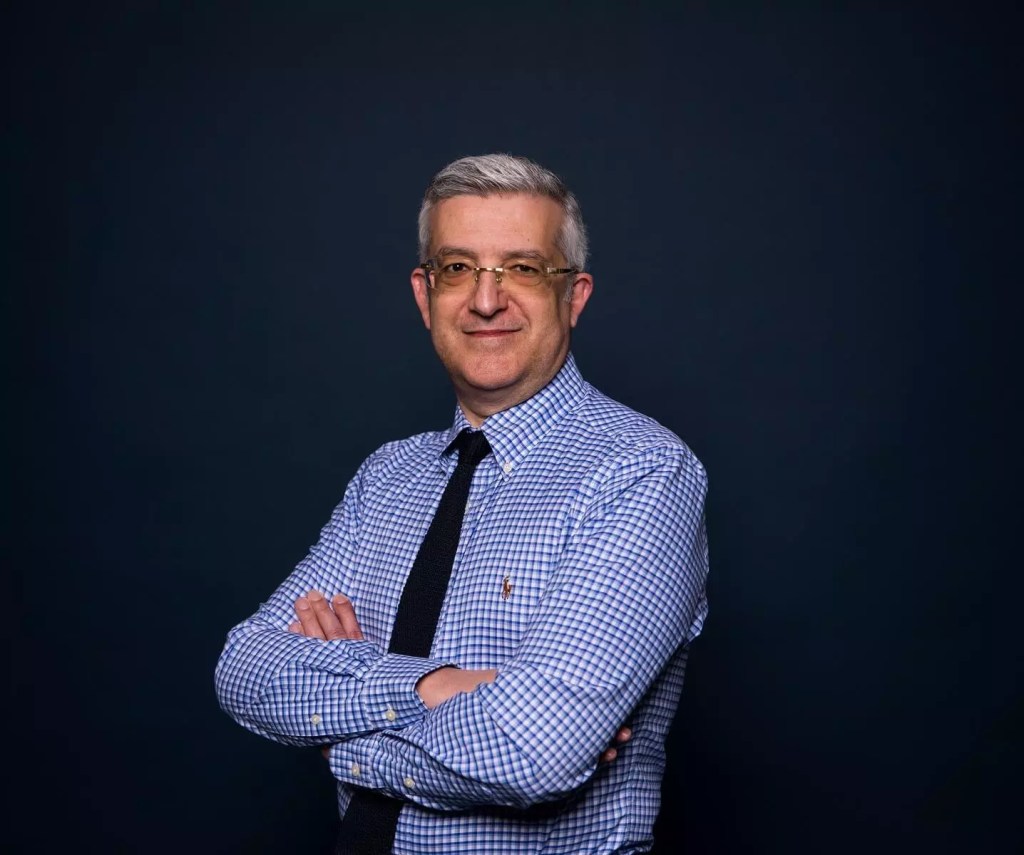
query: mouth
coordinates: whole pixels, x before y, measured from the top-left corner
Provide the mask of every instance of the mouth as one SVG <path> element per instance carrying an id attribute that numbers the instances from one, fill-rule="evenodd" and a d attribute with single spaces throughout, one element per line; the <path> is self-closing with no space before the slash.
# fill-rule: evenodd
<path id="1" fill-rule="evenodd" d="M 513 334 L 518 331 L 514 329 L 483 329 L 479 330 L 467 330 L 463 332 L 472 338 L 481 339 L 502 338 Z"/>

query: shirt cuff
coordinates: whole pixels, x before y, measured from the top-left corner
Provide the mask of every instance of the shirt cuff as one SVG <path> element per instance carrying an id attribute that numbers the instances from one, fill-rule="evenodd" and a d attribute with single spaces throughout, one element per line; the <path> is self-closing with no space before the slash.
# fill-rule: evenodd
<path id="1" fill-rule="evenodd" d="M 392 729 L 405 727 L 420 720 L 428 711 L 415 689 L 417 683 L 423 676 L 440 668 L 456 664 L 451 662 L 397 654 L 386 654 L 374 663 L 363 676 L 363 684 L 360 696 L 367 721 L 379 729 Z"/>
<path id="2" fill-rule="evenodd" d="M 419 783 L 416 767 L 404 763 L 399 769 L 394 757 L 390 757 L 385 745 L 389 738 L 386 733 L 375 733 L 336 743 L 331 747 L 329 758 L 331 772 L 337 780 L 350 785 L 374 790 L 392 798 L 408 801 L 417 801 L 417 787 Z"/>
<path id="3" fill-rule="evenodd" d="M 377 765 L 378 756 L 377 751 L 381 734 L 368 734 L 363 736 L 332 744 L 328 757 L 331 771 L 337 780 L 354 786 L 381 791 L 389 791 L 387 776 L 383 775 L 384 770 Z"/>

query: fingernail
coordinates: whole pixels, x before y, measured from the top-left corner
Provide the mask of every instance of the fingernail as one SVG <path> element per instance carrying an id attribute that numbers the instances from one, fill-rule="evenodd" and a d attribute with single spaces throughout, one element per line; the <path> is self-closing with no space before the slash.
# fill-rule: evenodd
<path id="1" fill-rule="evenodd" d="M 296 609 L 303 611 L 309 610 L 310 606 L 308 601 L 304 598 L 299 598 L 296 603 Z"/>
<path id="2" fill-rule="evenodd" d="M 309 593 L 309 599 L 314 601 L 318 601 L 323 599 L 322 594 L 318 591 L 314 590 Z"/>

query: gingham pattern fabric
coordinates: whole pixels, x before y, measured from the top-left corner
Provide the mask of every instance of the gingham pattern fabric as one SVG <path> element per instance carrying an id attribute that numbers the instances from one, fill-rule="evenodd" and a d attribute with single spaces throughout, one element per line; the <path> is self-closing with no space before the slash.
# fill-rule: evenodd
<path id="1" fill-rule="evenodd" d="M 363 463 L 310 553 L 255 614 L 231 631 L 217 668 L 217 688 L 222 707 L 249 730 L 288 745 L 332 744 L 329 766 L 339 782 L 339 811 L 344 813 L 353 786 L 370 787 L 406 801 L 395 839 L 395 853 L 630 853 L 648 850 L 659 806 L 665 737 L 679 699 L 689 645 L 699 633 L 708 609 L 705 594 L 708 559 L 703 510 L 707 480 L 700 462 L 677 436 L 655 422 L 602 395 L 581 378 L 571 355 L 556 378 L 532 399 L 486 419 L 482 428 L 493 450 L 475 472 L 449 587 L 428 660 L 385 653 L 405 579 L 454 465 L 444 449 L 468 423 L 458 409 L 452 428 L 385 445 Z M 287 632 L 295 600 L 312 589 L 350 596 L 366 640 L 324 642 Z M 500 670 L 496 680 L 428 712 L 414 691 L 419 677 L 446 664 Z M 623 723 L 633 728 L 633 737 L 611 764 L 598 759 Z"/>

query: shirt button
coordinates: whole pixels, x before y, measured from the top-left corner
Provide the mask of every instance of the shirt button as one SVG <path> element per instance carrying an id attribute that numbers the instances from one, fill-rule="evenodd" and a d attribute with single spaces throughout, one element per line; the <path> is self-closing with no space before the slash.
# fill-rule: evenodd
<path id="1" fill-rule="evenodd" d="M 314 725 L 320 725 L 322 721 L 322 716 L 318 713 L 314 713 L 310 718 L 310 722 Z"/>
<path id="2" fill-rule="evenodd" d="M 406 777 L 404 780 L 404 784 L 406 788 L 411 789 L 415 788 L 415 781 L 410 777 Z"/>
<path id="3" fill-rule="evenodd" d="M 353 776 L 358 777 L 361 775 L 361 769 L 358 763 L 353 763 L 351 766 L 351 772 Z"/>
<path id="4" fill-rule="evenodd" d="M 513 465 L 511 461 L 505 461 L 502 467 L 504 473 L 508 474 L 513 470 Z"/>
<path id="5" fill-rule="evenodd" d="M 397 718 L 397 714 L 393 709 L 388 708 L 384 715 L 387 721 L 394 722 Z"/>

